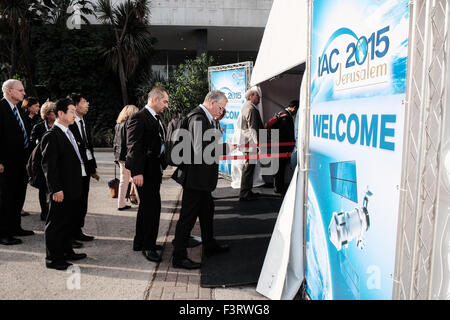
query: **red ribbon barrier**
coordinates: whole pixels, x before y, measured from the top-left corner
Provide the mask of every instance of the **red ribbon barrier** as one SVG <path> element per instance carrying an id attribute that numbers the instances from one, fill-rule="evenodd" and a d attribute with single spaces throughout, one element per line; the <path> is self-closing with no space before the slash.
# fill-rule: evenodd
<path id="1" fill-rule="evenodd" d="M 257 159 L 277 158 L 282 158 L 291 157 L 292 153 L 277 153 L 275 154 L 253 154 L 247 155 L 227 156 L 222 156 L 221 155 L 220 160 L 238 160 Z"/>

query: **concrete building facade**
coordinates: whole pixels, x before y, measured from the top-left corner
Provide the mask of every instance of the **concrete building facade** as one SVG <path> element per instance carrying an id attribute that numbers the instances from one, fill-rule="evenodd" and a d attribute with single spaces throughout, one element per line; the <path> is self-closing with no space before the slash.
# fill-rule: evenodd
<path id="1" fill-rule="evenodd" d="M 246 61 L 255 61 L 262 38 L 273 0 L 153 0 L 151 4 L 150 29 L 153 35 L 158 41 L 155 47 L 156 52 L 153 69 L 164 76 L 168 76 L 173 68 L 187 58 L 191 59 L 204 53 L 213 56 L 216 64 L 225 64 Z"/>

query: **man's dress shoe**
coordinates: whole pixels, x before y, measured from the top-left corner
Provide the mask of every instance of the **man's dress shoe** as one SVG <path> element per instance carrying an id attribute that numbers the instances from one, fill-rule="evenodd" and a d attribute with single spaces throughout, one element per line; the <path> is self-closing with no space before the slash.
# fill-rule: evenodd
<path id="1" fill-rule="evenodd" d="M 87 257 L 87 254 L 83 253 L 78 253 L 72 252 L 74 253 L 68 253 L 64 255 L 64 258 L 67 260 L 79 260 L 83 259 Z"/>
<path id="2" fill-rule="evenodd" d="M 17 231 L 14 234 L 14 236 L 30 236 L 36 234 L 33 232 L 34 231 L 21 229 Z"/>
<path id="3" fill-rule="evenodd" d="M 82 243 L 75 240 L 72 240 L 72 248 L 77 249 L 83 247 L 83 244 Z"/>
<path id="4" fill-rule="evenodd" d="M 224 253 L 229 251 L 229 246 L 225 244 L 221 245 L 217 243 L 214 244 L 209 246 L 205 246 L 203 249 L 203 252 L 206 257 L 209 257 L 218 254 Z"/>
<path id="5" fill-rule="evenodd" d="M 83 233 L 78 234 L 75 238 L 75 240 L 89 242 L 89 241 L 93 241 L 94 239 L 94 237 L 93 236 L 89 236 Z"/>
<path id="6" fill-rule="evenodd" d="M 155 262 L 161 262 L 162 260 L 159 254 L 154 250 L 143 250 L 142 252 L 145 258 L 150 261 Z"/>
<path id="7" fill-rule="evenodd" d="M 181 259 L 173 258 L 172 262 L 172 266 L 175 268 L 179 268 L 191 270 L 194 269 L 199 269 L 201 266 L 201 264 L 193 261 L 186 257 Z"/>
<path id="8" fill-rule="evenodd" d="M 22 242 L 22 240 L 12 237 L 3 237 L 5 238 L 0 238 L 0 244 L 5 245 L 14 245 L 21 244 Z"/>
<path id="9" fill-rule="evenodd" d="M 46 267 L 50 269 L 62 270 L 66 270 L 68 267 L 72 266 L 72 264 L 65 261 L 52 261 L 46 260 Z"/>

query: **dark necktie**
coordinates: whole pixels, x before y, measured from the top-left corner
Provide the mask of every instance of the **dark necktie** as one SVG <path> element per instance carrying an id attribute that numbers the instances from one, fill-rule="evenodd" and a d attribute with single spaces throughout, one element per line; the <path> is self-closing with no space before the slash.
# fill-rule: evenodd
<path id="1" fill-rule="evenodd" d="M 157 119 L 159 127 L 159 132 L 161 139 L 164 144 L 165 141 L 165 137 L 164 130 L 163 130 L 159 115 L 155 115 L 156 120 Z"/>
<path id="2" fill-rule="evenodd" d="M 82 138 L 84 142 L 85 146 L 85 148 L 89 148 L 89 147 L 85 131 L 85 128 L 83 119 L 80 120 L 81 130 Z"/>
<path id="3" fill-rule="evenodd" d="M 14 107 L 13 110 L 14 116 L 15 114 L 16 119 L 18 122 L 23 134 L 24 140 L 24 148 L 28 148 L 29 144 L 29 142 L 27 134 L 25 129 L 23 125 L 17 110 L 17 107 Z"/>

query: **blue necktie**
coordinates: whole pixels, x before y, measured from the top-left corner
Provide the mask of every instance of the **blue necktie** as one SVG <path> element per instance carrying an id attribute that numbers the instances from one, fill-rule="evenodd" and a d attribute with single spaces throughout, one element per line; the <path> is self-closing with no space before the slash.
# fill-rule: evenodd
<path id="1" fill-rule="evenodd" d="M 18 122 L 23 134 L 24 138 L 24 148 L 28 148 L 29 144 L 29 142 L 27 134 L 25 129 L 23 125 L 19 115 L 16 107 L 14 107 L 13 110 L 14 116 L 15 114 L 16 119 Z"/>

